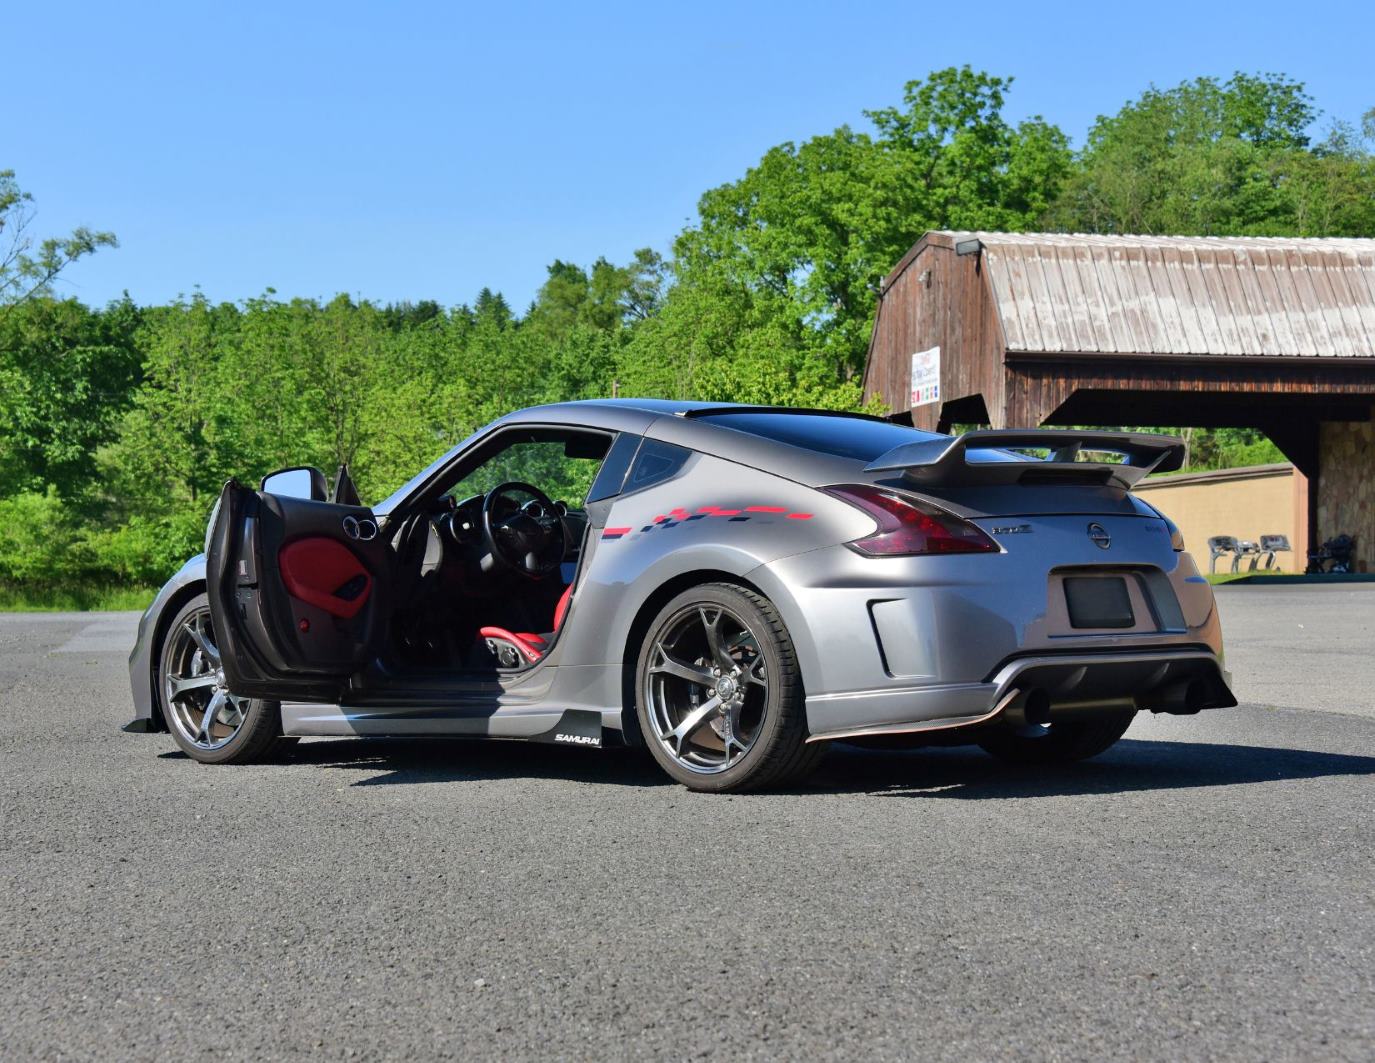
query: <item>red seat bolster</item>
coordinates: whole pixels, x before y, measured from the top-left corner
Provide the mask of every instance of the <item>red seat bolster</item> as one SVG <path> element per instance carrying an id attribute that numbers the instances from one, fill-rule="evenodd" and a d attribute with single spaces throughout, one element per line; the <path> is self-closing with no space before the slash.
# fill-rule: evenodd
<path id="1" fill-rule="evenodd" d="M 498 639 L 511 644 L 532 663 L 538 663 L 547 648 L 547 638 L 541 635 L 527 632 L 515 633 L 499 627 L 487 626 L 479 629 L 479 637 Z M 564 591 L 557 603 L 554 614 L 554 632 L 557 633 L 562 624 L 570 602 L 573 587 L 571 583 Z"/>
<path id="2" fill-rule="evenodd" d="M 499 639 L 509 643 L 514 646 L 532 663 L 538 662 L 542 655 L 542 651 L 545 641 L 541 636 L 531 633 L 514 633 L 502 628 L 489 626 L 480 628 L 479 633 L 480 637 Z"/>
<path id="3" fill-rule="evenodd" d="M 563 592 L 556 605 L 553 620 L 553 630 L 557 633 L 561 628 L 562 624 L 568 608 L 570 604 L 573 588 L 573 584 L 570 583 Z"/>

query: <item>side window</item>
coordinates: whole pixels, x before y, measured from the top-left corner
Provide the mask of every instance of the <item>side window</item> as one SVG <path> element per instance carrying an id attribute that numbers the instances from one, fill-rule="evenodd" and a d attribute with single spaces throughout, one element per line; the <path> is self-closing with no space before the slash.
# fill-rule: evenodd
<path id="1" fill-rule="evenodd" d="M 641 446 L 624 485 L 625 493 L 649 487 L 673 477 L 681 470 L 693 452 L 685 448 L 657 440 L 645 439 Z"/>
<path id="2" fill-rule="evenodd" d="M 463 476 L 450 490 L 459 499 L 478 494 L 484 494 L 500 483 L 519 480 L 541 488 L 551 499 L 565 501 L 571 508 L 578 509 L 582 507 L 610 443 L 609 437 L 601 434 L 575 434 L 546 430 L 534 430 L 527 433 L 513 431 L 507 435 L 506 444 Z"/>
<path id="3" fill-rule="evenodd" d="M 593 503 L 620 494 L 631 463 L 641 442 L 641 437 L 632 433 L 623 432 L 617 435 L 608 452 L 587 495 L 586 503 Z"/>

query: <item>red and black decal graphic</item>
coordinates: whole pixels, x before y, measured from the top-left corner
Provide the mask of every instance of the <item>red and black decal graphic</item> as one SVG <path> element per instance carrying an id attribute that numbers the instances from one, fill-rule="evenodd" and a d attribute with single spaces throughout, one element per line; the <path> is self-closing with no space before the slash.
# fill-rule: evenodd
<path id="1" fill-rule="evenodd" d="M 668 529 L 685 523 L 711 518 L 722 518 L 732 522 L 745 522 L 757 517 L 781 517 L 792 520 L 811 520 L 814 514 L 790 511 L 789 507 L 753 505 L 736 508 L 725 508 L 713 505 L 699 507 L 695 513 L 679 507 L 674 508 L 665 513 L 654 516 L 650 522 L 637 530 L 642 533 L 660 529 Z M 618 540 L 636 531 L 634 527 L 607 527 L 602 533 L 602 540 Z"/>

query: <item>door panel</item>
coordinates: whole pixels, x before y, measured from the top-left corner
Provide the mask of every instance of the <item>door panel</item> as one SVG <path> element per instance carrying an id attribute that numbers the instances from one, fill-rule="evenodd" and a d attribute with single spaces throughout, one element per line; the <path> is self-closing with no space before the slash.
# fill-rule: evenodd
<path id="1" fill-rule="evenodd" d="M 295 539 L 282 548 L 277 556 L 285 588 L 292 598 L 316 607 L 339 619 L 351 621 L 370 598 L 374 580 L 357 556 L 335 540 L 317 536 Z"/>
<path id="2" fill-rule="evenodd" d="M 370 510 L 363 507 L 279 496 L 252 490 L 230 480 L 223 491 L 207 557 L 210 605 L 230 689 L 240 694 L 277 700 L 334 701 L 351 677 L 371 660 L 390 616 L 391 554 Z"/>

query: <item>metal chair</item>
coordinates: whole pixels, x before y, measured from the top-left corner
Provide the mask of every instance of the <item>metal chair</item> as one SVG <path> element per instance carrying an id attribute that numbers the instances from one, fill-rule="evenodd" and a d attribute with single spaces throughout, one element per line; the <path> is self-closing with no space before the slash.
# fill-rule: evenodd
<path id="1" fill-rule="evenodd" d="M 1259 544 L 1260 555 L 1264 557 L 1264 569 L 1269 570 L 1275 568 L 1277 552 L 1291 552 L 1290 543 L 1286 535 L 1280 534 L 1273 535 L 1262 535 Z M 1255 567 L 1256 561 L 1252 560 L 1252 571 Z"/>
<path id="2" fill-rule="evenodd" d="M 1238 546 L 1238 542 L 1235 536 L 1221 535 L 1210 537 L 1207 542 L 1210 554 L 1210 573 L 1216 573 L 1216 567 L 1217 559 L 1229 553 L 1236 553 Z M 1235 571 L 1235 561 L 1234 559 L 1233 571 Z"/>

